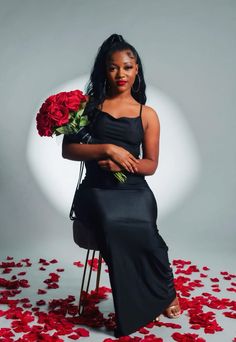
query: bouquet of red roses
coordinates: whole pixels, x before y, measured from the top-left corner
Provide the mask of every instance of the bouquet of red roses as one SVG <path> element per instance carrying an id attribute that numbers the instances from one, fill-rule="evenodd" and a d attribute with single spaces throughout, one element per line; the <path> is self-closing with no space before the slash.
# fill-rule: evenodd
<path id="1" fill-rule="evenodd" d="M 88 115 L 83 115 L 88 99 L 88 97 L 79 90 L 74 90 L 67 92 L 61 92 L 57 94 L 49 96 L 46 100 L 42 105 L 39 111 L 36 116 L 37 128 L 38 132 L 40 136 L 50 136 L 64 134 L 77 134 L 77 135 L 82 143 L 92 143 L 92 137 L 85 127 L 89 124 Z M 118 172 L 114 172 L 115 177 L 121 182 L 125 182 L 127 177 L 122 172 L 116 171 Z"/>

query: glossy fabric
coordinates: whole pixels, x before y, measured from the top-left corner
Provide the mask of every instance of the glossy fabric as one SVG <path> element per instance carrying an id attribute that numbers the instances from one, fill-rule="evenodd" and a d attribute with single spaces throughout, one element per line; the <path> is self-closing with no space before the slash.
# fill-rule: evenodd
<path id="1" fill-rule="evenodd" d="M 153 320 L 157 316 L 172 302 L 176 295 L 174 286 L 172 269 L 168 257 L 168 247 L 160 234 L 156 224 L 158 212 L 156 200 L 144 176 L 125 172 L 128 177 L 126 183 L 120 183 L 111 172 L 103 170 L 98 166 L 96 161 L 85 161 L 86 173 L 85 177 L 80 185 L 75 205 L 75 212 L 77 217 L 90 223 L 96 235 L 100 248 L 101 253 L 108 267 L 113 297 L 117 327 L 114 332 L 115 337 L 129 335 Z M 108 113 L 96 109 L 98 115 L 91 135 L 102 143 L 113 143 L 125 148 L 139 159 L 140 147 L 143 137 L 143 129 L 141 115 L 130 118 L 125 116 L 118 119 L 114 118 Z"/>

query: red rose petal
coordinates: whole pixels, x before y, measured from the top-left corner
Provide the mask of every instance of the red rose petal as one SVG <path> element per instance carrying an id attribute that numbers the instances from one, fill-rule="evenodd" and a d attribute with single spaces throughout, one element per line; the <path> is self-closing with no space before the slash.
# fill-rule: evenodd
<path id="1" fill-rule="evenodd" d="M 206 274 L 200 273 L 200 277 L 205 278 L 209 276 Z"/>
<path id="2" fill-rule="evenodd" d="M 36 305 L 41 306 L 41 305 L 45 305 L 46 304 L 45 300 L 40 300 L 36 302 Z"/>
<path id="3" fill-rule="evenodd" d="M 56 283 L 52 283 L 48 284 L 47 288 L 50 289 L 54 289 L 59 288 L 59 285 Z"/>
<path id="4" fill-rule="evenodd" d="M 42 289 L 38 289 L 37 294 L 41 295 L 42 294 L 46 294 L 47 292 L 47 291 Z"/>
<path id="5" fill-rule="evenodd" d="M 79 328 L 75 329 L 75 332 L 79 335 L 85 337 L 91 336 L 90 335 L 90 334 L 88 330 L 83 328 Z"/>
<path id="6" fill-rule="evenodd" d="M 139 333 L 144 334 L 148 334 L 149 332 L 150 331 L 145 328 L 141 328 L 137 331 L 139 331 Z"/>
<path id="7" fill-rule="evenodd" d="M 74 263 L 73 261 L 73 265 L 77 266 L 78 267 L 82 267 L 85 265 L 83 264 L 79 261 L 75 261 Z"/>
<path id="8" fill-rule="evenodd" d="M 219 282 L 219 279 L 217 278 L 211 278 L 209 279 L 213 282 Z"/>
<path id="9" fill-rule="evenodd" d="M 40 266 L 39 270 L 45 271 L 46 269 L 47 268 L 41 267 Z"/>
<path id="10" fill-rule="evenodd" d="M 223 312 L 223 315 L 226 317 L 236 319 L 236 312 Z"/>
<path id="11" fill-rule="evenodd" d="M 68 338 L 73 340 L 77 340 L 80 336 L 76 334 L 70 334 L 72 335 L 68 335 Z"/>

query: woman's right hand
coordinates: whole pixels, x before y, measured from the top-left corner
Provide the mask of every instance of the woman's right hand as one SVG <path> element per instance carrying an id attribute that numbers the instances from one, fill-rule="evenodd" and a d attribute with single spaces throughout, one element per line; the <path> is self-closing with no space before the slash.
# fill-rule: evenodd
<path id="1" fill-rule="evenodd" d="M 113 144 L 108 144 L 107 153 L 109 158 L 110 158 L 115 162 L 117 163 L 123 168 L 130 172 L 133 172 L 138 171 L 136 167 L 136 166 L 139 162 L 139 159 L 137 159 L 128 151 L 124 148 L 120 146 Z"/>

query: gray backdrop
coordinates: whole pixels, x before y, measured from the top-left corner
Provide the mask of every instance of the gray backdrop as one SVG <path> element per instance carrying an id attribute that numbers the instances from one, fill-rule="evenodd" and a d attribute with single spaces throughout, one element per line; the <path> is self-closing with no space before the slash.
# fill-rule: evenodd
<path id="1" fill-rule="evenodd" d="M 60 256 L 63 249 L 63 258 L 70 256 L 76 259 L 82 252 L 72 241 L 71 222 L 51 205 L 43 194 L 31 173 L 26 157 L 26 146 L 29 128 L 35 112 L 35 106 L 45 93 L 65 82 L 89 72 L 96 53 L 103 40 L 113 33 L 120 33 L 138 50 L 145 68 L 146 83 L 150 83 L 162 90 L 180 104 L 195 135 L 201 155 L 202 169 L 197 184 L 187 198 L 166 217 L 159 220 L 159 229 L 169 248 L 170 258 L 184 258 L 201 263 L 212 264 L 216 267 L 226 266 L 228 270 L 234 270 L 233 258 L 235 258 L 235 170 L 235 133 L 236 125 L 235 110 L 236 48 L 235 44 L 236 24 L 236 2 L 232 0 L 168 1 L 82 1 L 77 0 L 63 1 L 10 0 L 0 2 L 1 76 L 1 133 L 0 137 L 1 165 L 0 171 L 1 183 L 1 235 L 0 244 L 1 258 L 7 255 L 24 256 Z"/>

